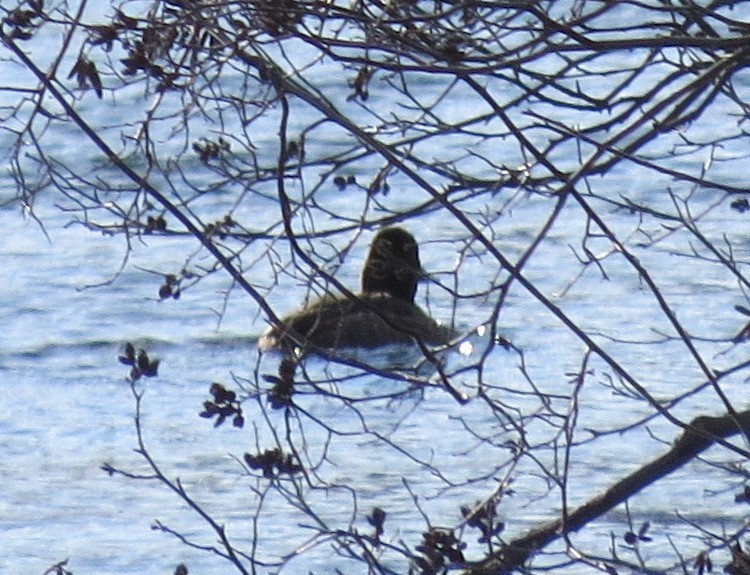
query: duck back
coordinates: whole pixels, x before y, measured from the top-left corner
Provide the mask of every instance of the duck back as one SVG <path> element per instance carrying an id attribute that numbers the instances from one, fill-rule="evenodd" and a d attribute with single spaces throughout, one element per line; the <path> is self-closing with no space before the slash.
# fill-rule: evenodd
<path id="1" fill-rule="evenodd" d="M 357 347 L 372 348 L 395 343 L 412 343 L 418 341 L 429 344 L 447 344 L 453 336 L 452 330 L 435 322 L 418 305 L 382 294 L 364 294 L 356 299 L 326 297 L 284 318 L 281 329 L 274 327 L 269 328 L 259 342 L 260 349 L 267 350 L 298 346 L 303 347 L 334 348 Z"/>

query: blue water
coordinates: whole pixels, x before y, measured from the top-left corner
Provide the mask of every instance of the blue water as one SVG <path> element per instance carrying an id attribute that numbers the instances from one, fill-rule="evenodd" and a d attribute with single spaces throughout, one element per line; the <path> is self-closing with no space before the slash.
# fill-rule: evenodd
<path id="1" fill-rule="evenodd" d="M 184 561 L 192 569 L 219 573 L 221 562 L 148 528 L 157 519 L 210 545 L 215 539 L 172 494 L 152 483 L 108 476 L 99 468 L 104 462 L 132 471 L 147 471 L 135 453 L 134 402 L 125 379 L 128 370 L 115 360 L 125 341 L 135 341 L 161 360 L 159 379 L 144 381 L 144 425 L 149 447 L 169 478 L 179 478 L 219 521 L 228 523 L 239 545 L 249 542 L 251 518 L 259 520 L 259 555 L 270 561 L 308 543 L 312 533 L 298 528 L 299 514 L 274 497 L 261 503 L 249 487 L 263 482 L 246 478 L 234 458 L 269 445 L 269 425 L 283 430 L 282 416 L 251 401 L 246 404 L 247 427 L 240 431 L 227 426 L 216 430 L 197 415 L 213 380 L 235 387 L 232 376 L 253 379 L 253 372 L 274 373 L 274 356 L 257 357 L 253 341 L 265 326 L 250 300 L 234 293 L 220 321 L 216 311 L 228 281 L 217 276 L 175 301 L 157 301 L 158 278 L 137 269 L 155 250 L 163 262 L 148 261 L 151 269 L 171 258 L 153 237 L 154 248 L 136 247 L 134 258 L 119 272 L 124 250 L 121 241 L 76 227 L 62 228 L 64 217 L 51 213 L 45 224 L 49 238 L 14 209 L 0 211 L 0 222 L 11 241 L 1 246 L 6 280 L 3 291 L 0 375 L 4 387 L 0 420 L 3 454 L 2 530 L 6 539 L 0 572 L 41 572 L 51 563 L 69 556 L 76 573 L 163 572 Z M 535 469 L 501 467 L 506 450 L 498 447 L 514 435 L 503 428 L 507 422 L 477 399 L 462 407 L 438 389 L 410 393 L 397 402 L 375 401 L 350 405 L 315 393 L 298 398 L 313 419 L 303 415 L 294 424 L 321 476 L 334 485 L 324 494 L 310 493 L 331 528 L 354 524 L 366 532 L 365 514 L 375 505 L 385 508 L 405 539 L 416 542 L 425 525 L 414 517 L 414 502 L 404 483 L 419 494 L 420 507 L 442 525 L 458 523 L 458 505 L 472 504 L 495 484 L 482 476 L 516 476 L 518 495 L 503 502 L 503 513 L 513 534 L 549 518 L 556 501 L 532 504 L 547 488 Z M 660 339 L 653 331 L 655 309 L 646 294 L 631 279 L 587 277 L 568 290 L 562 301 L 571 315 L 588 328 L 640 339 L 643 344 L 609 342 L 606 347 L 659 397 L 668 397 L 701 379 L 679 345 L 649 343 Z M 577 367 L 582 347 L 547 312 L 519 291 L 505 304 L 501 332 L 525 351 L 526 369 L 545 392 L 566 396 L 571 387 L 562 374 Z M 703 490 L 726 483 L 720 472 L 695 463 L 637 497 L 638 519 L 655 522 L 655 530 L 676 537 L 683 548 L 698 544 L 685 538 L 690 530 L 674 520 L 674 509 L 736 525 L 744 513 L 730 504 L 732 490 L 710 497 Z M 571 468 L 572 504 L 580 503 L 664 448 L 639 431 L 602 439 L 578 448 Z M 726 333 L 738 323 L 725 299 L 735 288 L 728 278 L 695 282 L 676 265 L 668 278 L 675 302 L 688 301 L 680 318 L 698 333 Z M 593 374 L 580 396 L 582 429 L 614 429 L 651 414 L 645 404 L 615 395 L 603 384 L 609 369 L 594 361 Z M 517 356 L 498 349 L 486 360 L 483 380 L 514 417 L 542 409 L 519 371 Z M 565 248 L 562 241 L 542 251 L 528 276 L 544 278 L 552 296 L 569 281 L 555 274 Z M 405 386 L 367 376 L 323 388 L 354 397 L 397 391 Z M 287 565 L 288 572 L 348 564 L 323 544 Z M 601 533 L 623 531 L 623 518 L 614 513 L 582 538 L 585 545 L 601 545 Z M 461 305 L 458 324 L 464 329 L 480 324 L 488 310 L 480 301 Z M 710 394 L 704 394 L 679 409 L 681 416 L 710 411 Z M 548 439 L 554 428 L 542 419 L 526 422 L 536 441 Z M 451 309 L 443 294 L 433 286 L 429 303 L 437 318 Z M 436 269 L 441 258 L 431 250 L 430 237 L 422 235 L 425 268 Z M 525 221 L 530 228 L 534 214 L 515 213 L 513 219 L 519 229 L 508 237 L 521 243 Z M 314 379 L 342 373 L 319 360 L 308 364 Z M 278 307 L 295 307 L 304 289 L 290 287 Z M 470 394 L 474 393 L 475 376 L 470 371 L 454 380 Z M 667 440 L 675 436 L 674 429 L 657 419 L 650 426 Z M 691 303 L 698 290 L 711 310 L 696 310 Z M 344 267 L 341 280 L 356 286 L 356 270 Z M 470 364 L 473 356 L 454 354 L 448 365 Z M 485 444 L 466 434 L 465 426 L 491 441 Z M 726 501 L 719 516 L 709 515 L 717 500 Z M 442 470 L 443 478 L 431 474 L 430 464 Z M 560 398 L 555 405 L 563 411 L 569 401 Z M 487 342 L 473 336 L 477 349 Z"/>
<path id="2" fill-rule="evenodd" d="M 15 193 L 7 172 L 0 175 L 0 265 L 3 269 L 0 301 L 0 530 L 3 534 L 0 573 L 43 573 L 51 564 L 69 557 L 71 569 L 77 574 L 168 573 L 183 561 L 193 573 L 225 573 L 231 569 L 220 559 L 151 528 L 156 520 L 201 545 L 214 545 L 217 537 L 175 494 L 154 481 L 107 475 L 103 463 L 134 474 L 151 474 L 138 454 L 134 424 L 135 400 L 126 381 L 128 369 L 116 360 L 126 342 L 133 342 L 161 360 L 158 378 L 141 380 L 143 433 L 149 451 L 170 480 L 180 479 L 192 498 L 226 528 L 238 548 L 250 554 L 254 541 L 261 572 L 307 573 L 362 569 L 333 551 L 326 533 L 353 527 L 369 533 L 365 517 L 375 505 L 387 510 L 386 539 L 415 548 L 428 524 L 447 527 L 461 524 L 460 509 L 490 495 L 502 479 L 513 478 L 514 495 L 505 498 L 500 509 L 511 537 L 553 517 L 561 502 L 542 471 L 562 464 L 553 451 L 563 416 L 571 407 L 572 373 L 580 369 L 585 347 L 543 304 L 515 283 L 502 309 L 498 329 L 524 356 L 494 346 L 484 359 L 481 380 L 471 367 L 490 344 L 482 332 L 498 295 L 484 293 L 505 276 L 478 246 L 459 252 L 466 231 L 448 214 L 436 211 L 404 223 L 420 241 L 423 266 L 442 282 L 472 296 L 456 301 L 438 285 L 420 286 L 420 302 L 438 319 L 456 324 L 468 344 L 444 357 L 453 386 L 473 399 L 463 406 L 437 385 L 424 389 L 316 359 L 306 362 L 307 378 L 298 373 L 300 411 L 289 418 L 252 398 L 243 404 L 247 424 L 240 430 L 197 417 L 213 381 L 250 393 L 277 369 L 278 356 L 258 356 L 254 342 L 268 324 L 256 302 L 218 271 L 185 290 L 180 300 L 158 300 L 163 274 L 213 265 L 191 237 L 103 235 L 86 228 L 56 207 L 70 201 L 46 192 L 33 207 L 44 227 L 8 199 Z M 669 400 L 700 386 L 705 378 L 642 283 L 617 252 L 602 260 L 607 279 L 592 266 L 581 273 L 576 257 L 587 218 L 572 202 L 523 273 L 659 400 Z M 729 342 L 745 321 L 732 307 L 744 303 L 744 294 L 726 268 L 692 257 L 696 237 L 612 207 L 606 200 L 627 196 L 671 213 L 676 209 L 666 191 L 672 180 L 645 174 L 632 164 L 622 164 L 602 178 L 591 178 L 592 203 L 652 275 L 712 369 L 725 369 L 743 360 L 745 348 Z M 579 411 L 568 477 L 570 504 L 576 506 L 667 448 L 680 431 L 659 417 L 626 433 L 609 433 L 652 416 L 653 408 L 629 395 L 608 366 L 594 358 L 577 399 Z M 655 543 L 642 549 L 650 565 L 668 569 L 676 560 L 667 540 L 670 536 L 687 558 L 704 548 L 693 529 L 675 516 L 675 510 L 717 532 L 737 530 L 748 514 L 733 502 L 737 478 L 705 463 L 695 462 L 637 495 L 630 507 L 635 525 L 650 519 Z M 461 205 L 512 261 L 528 248 L 556 200 L 519 191 L 465 200 Z M 280 315 L 291 310 L 310 295 L 304 272 L 291 266 L 287 243 L 266 238 L 253 243 L 243 254 L 246 276 Z M 302 453 L 315 488 L 306 487 L 305 499 L 317 515 L 317 525 L 283 496 L 284 490 L 268 490 L 264 479 L 247 476 L 239 462 L 243 453 L 262 451 L 288 435 Z M 720 192 L 680 184 L 671 188 L 701 217 L 701 233 L 715 242 L 728 241 L 738 262 L 748 262 L 747 221 Z M 267 187 L 257 186 L 235 207 L 234 188 L 206 196 L 193 206 L 207 222 L 233 208 L 233 216 L 253 230 L 278 235 L 278 207 Z M 353 227 L 320 242 L 305 243 L 342 283 L 354 289 L 373 230 L 359 231 Z M 332 230 L 364 209 L 364 195 L 340 191 L 330 184 L 315 194 L 319 206 L 298 214 L 297 224 Z M 572 538 L 586 552 L 608 555 L 611 532 L 620 537 L 628 527 L 621 507 Z M 750 150 L 746 141 L 727 142 L 709 173 L 714 180 L 741 186 L 740 158 Z M 394 178 L 393 191 L 369 215 L 397 213 L 428 199 L 403 179 Z M 686 421 L 698 414 L 722 414 L 723 406 L 706 388 L 678 403 L 673 412 Z M 50 147 L 65 162 L 99 163 L 70 144 L 78 134 L 64 131 L 51 136 Z M 510 441 L 519 440 L 512 423 L 522 421 L 538 459 L 513 463 Z M 337 129 L 325 128 L 309 154 L 323 154 L 352 144 Z M 401 350 L 382 350 L 357 357 L 379 366 L 416 360 Z M 737 409 L 745 409 L 746 383 L 743 372 L 721 383 Z M 727 114 L 721 99 L 691 135 L 709 137 Z M 208 183 L 212 177 L 194 157 L 182 167 L 194 182 Z M 705 151 L 673 158 L 674 168 L 707 162 Z M 276 131 L 254 134 L 256 146 L 272 155 Z M 458 118 L 469 105 L 458 91 L 445 104 Z M 663 240 L 642 250 L 638 225 Z M 658 154 L 681 140 L 677 133 L 646 150 Z M 139 93 L 117 99 L 123 109 L 140 110 Z M 401 573 L 408 569 L 400 554 L 392 553 L 385 562 Z M 478 385 L 503 408 L 494 412 L 478 395 Z M 436 160 L 457 155 L 457 148 L 428 150 Z M 587 245 L 601 255 L 612 247 L 601 239 Z M 463 160 L 463 169 L 488 170 L 469 156 Z M 363 173 L 382 167 L 373 160 L 355 164 Z M 574 166 L 577 156 L 570 148 L 557 151 Z M 301 198 L 310 191 L 290 184 L 289 194 Z M 716 449 L 708 458 L 724 461 L 728 453 Z M 472 544 L 466 555 L 480 557 L 481 547 Z M 165 140 L 165 155 L 182 144 Z M 92 118 L 112 121 L 94 107 Z M 505 161 L 512 165 L 514 151 L 509 144 Z M 630 551 L 618 547 L 618 556 L 633 559 Z"/>

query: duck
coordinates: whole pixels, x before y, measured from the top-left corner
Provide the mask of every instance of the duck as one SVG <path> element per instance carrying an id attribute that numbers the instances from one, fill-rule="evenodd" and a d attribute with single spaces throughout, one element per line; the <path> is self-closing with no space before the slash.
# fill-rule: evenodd
<path id="1" fill-rule="evenodd" d="M 418 282 L 425 277 L 419 258 L 419 247 L 414 237 L 405 229 L 398 227 L 387 227 L 380 230 L 373 239 L 361 276 L 361 292 L 354 297 L 327 295 L 282 318 L 278 325 L 270 326 L 259 339 L 258 346 L 262 351 L 319 348 L 331 349 L 348 348 L 375 348 L 386 345 L 416 343 L 443 345 L 448 344 L 454 336 L 453 330 L 435 321 L 414 302 Z"/>

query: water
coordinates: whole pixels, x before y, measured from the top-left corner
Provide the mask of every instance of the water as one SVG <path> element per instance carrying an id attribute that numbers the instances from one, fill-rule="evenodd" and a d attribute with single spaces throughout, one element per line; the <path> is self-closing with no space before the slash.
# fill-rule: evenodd
<path id="1" fill-rule="evenodd" d="M 50 239 L 13 209 L 0 211 L 1 224 L 13 241 L 3 244 L 2 259 L 7 279 L 3 291 L 0 369 L 4 386 L 1 428 L 5 455 L 2 527 L 7 542 L 1 572 L 41 572 L 52 563 L 69 556 L 75 572 L 164 572 L 183 561 L 193 569 L 217 573 L 217 560 L 148 528 L 157 519 L 207 545 L 216 540 L 174 496 L 150 482 L 107 476 L 99 467 L 104 463 L 145 473 L 143 463 L 134 452 L 133 399 L 124 380 L 128 370 L 115 360 L 125 341 L 136 341 L 161 359 L 160 378 L 144 381 L 144 425 L 148 444 L 170 479 L 178 477 L 221 523 L 226 522 L 240 544 L 249 542 L 253 520 L 262 535 L 261 558 L 268 548 L 283 556 L 308 543 L 312 533 L 296 528 L 300 516 L 272 495 L 262 501 L 247 483 L 262 491 L 261 481 L 247 479 L 233 458 L 271 446 L 268 424 L 279 432 L 287 427 L 281 415 L 251 401 L 245 408 L 249 425 L 242 431 L 227 426 L 214 430 L 210 422 L 197 417 L 212 380 L 232 385 L 232 374 L 251 378 L 258 362 L 252 341 L 264 327 L 248 299 L 233 295 L 220 322 L 215 312 L 218 289 L 226 288 L 226 278 L 211 278 L 218 288 L 189 290 L 179 301 L 157 301 L 158 280 L 138 269 L 141 247 L 123 273 L 117 274 L 124 252 L 116 239 L 94 235 L 79 227 L 62 228 L 63 217 L 52 213 L 45 223 Z M 309 499 L 333 516 L 322 518 L 327 529 L 352 523 L 367 532 L 363 517 L 374 505 L 385 508 L 393 522 L 413 526 L 398 536 L 415 542 L 426 525 L 404 520 L 414 514 L 414 502 L 403 484 L 420 493 L 420 508 L 446 526 L 458 522 L 457 504 L 472 504 L 487 491 L 465 481 L 509 472 L 496 448 L 510 437 L 504 417 L 496 417 L 477 399 L 462 407 L 440 390 L 415 391 L 400 400 L 353 404 L 313 394 L 299 398 L 307 413 L 289 426 L 303 435 L 311 464 L 331 485 L 320 502 L 313 491 Z M 602 342 L 658 396 L 670 396 L 685 382 L 700 381 L 700 375 L 678 346 L 648 344 L 658 338 L 647 327 L 654 311 L 643 291 L 623 280 L 605 282 L 596 277 L 575 284 L 565 297 L 566 309 L 591 331 L 619 326 L 623 333 L 645 338 L 643 345 Z M 559 375 L 578 366 L 580 345 L 520 289 L 503 308 L 502 333 L 526 352 L 528 373 L 550 393 L 567 396 L 571 388 Z M 685 526 L 674 522 L 673 509 L 699 513 L 719 499 L 731 501 L 732 491 L 706 499 L 704 491 L 724 479 L 719 471 L 694 464 L 638 496 L 639 518 L 654 520 L 658 532 L 668 533 L 687 546 Z M 571 469 L 571 482 L 587 486 L 575 490 L 573 504 L 580 503 L 664 448 L 641 431 L 619 436 L 581 446 Z M 609 369 L 595 362 L 592 376 L 579 398 L 584 429 L 617 429 L 652 413 L 645 404 L 613 395 L 602 383 Z M 542 409 L 518 371 L 518 357 L 498 349 L 486 361 L 484 380 L 515 417 Z M 551 510 L 528 503 L 547 489 L 541 478 L 519 480 L 522 496 L 507 499 L 502 511 L 514 533 L 548 519 Z M 721 304 L 691 320 L 689 306 L 681 319 L 703 334 L 737 323 L 729 306 Z M 353 397 L 398 391 L 404 386 L 365 378 L 340 383 L 333 391 Z M 708 303 L 734 288 L 728 279 L 685 288 L 677 265 L 672 285 L 687 298 L 700 289 Z M 564 245 L 542 253 L 528 275 L 554 277 L 548 289 L 552 295 L 568 282 L 552 275 Z M 285 568 L 326 570 L 333 563 L 327 544 L 322 544 Z M 477 323 L 487 311 L 464 304 L 459 315 L 463 327 Z M 730 530 L 744 515 L 728 503 L 720 517 Z M 622 518 L 614 514 L 593 532 L 623 531 Z M 547 439 L 553 427 L 530 419 L 528 429 L 539 434 L 532 442 Z M 308 369 L 320 376 L 336 376 L 323 361 L 312 361 Z M 669 440 L 675 430 L 657 419 L 651 426 Z M 261 373 L 273 373 L 275 358 L 267 355 L 260 360 Z M 493 441 L 485 444 L 465 434 L 466 427 Z M 428 239 L 424 261 L 438 263 Z M 295 306 L 300 292 L 291 289 L 286 305 Z M 532 478 L 535 469 L 518 469 L 512 474 Z M 347 285 L 356 285 L 354 269 L 342 278 Z M 667 367 L 658 356 L 675 348 Z M 437 316 L 448 307 L 438 303 L 432 309 Z M 446 474 L 436 478 L 429 470 L 437 467 Z M 683 415 L 701 412 L 694 403 Z M 457 365 L 471 362 L 458 356 L 451 360 Z M 463 379 L 473 391 L 472 376 Z M 112 283 L 86 288 L 112 278 Z M 569 400 L 558 399 L 562 411 Z"/>
<path id="2" fill-rule="evenodd" d="M 585 345 L 538 299 L 515 282 L 500 312 L 498 328 L 524 355 L 494 346 L 475 329 L 486 327 L 499 295 L 493 289 L 506 275 L 481 245 L 462 243 L 466 231 L 446 212 L 430 210 L 406 224 L 422 245 L 422 264 L 440 281 L 470 296 L 456 301 L 439 285 L 420 286 L 420 300 L 438 320 L 453 321 L 471 345 L 445 356 L 453 387 L 473 399 L 462 405 L 436 383 L 427 388 L 314 359 L 297 372 L 299 410 L 288 415 L 259 399 L 244 402 L 245 427 L 241 430 L 197 417 L 214 380 L 251 395 L 277 370 L 278 356 L 259 356 L 253 344 L 267 324 L 255 301 L 234 287 L 226 273 L 210 273 L 194 286 L 189 280 L 180 300 L 158 300 L 163 273 L 178 273 L 184 268 L 204 273 L 213 263 L 190 237 L 125 237 L 92 232 L 55 207 L 72 205 L 64 198 L 41 194 L 34 208 L 45 229 L 12 203 L 0 208 L 2 284 L 0 301 L 0 446 L 5 459 L 0 469 L 0 529 L 4 534 L 0 573 L 39 573 L 67 556 L 74 573 L 167 573 L 183 561 L 193 573 L 225 573 L 230 567 L 214 554 L 184 545 L 165 530 L 174 530 L 201 546 L 216 546 L 217 535 L 178 496 L 153 480 L 106 474 L 104 464 L 140 477 L 153 474 L 139 455 L 134 420 L 136 403 L 117 357 L 129 340 L 160 359 L 159 378 L 138 381 L 145 444 L 168 480 L 180 479 L 192 500 L 226 528 L 234 544 L 263 565 L 259 572 L 318 573 L 362 569 L 331 547 L 336 530 L 372 531 L 365 518 L 376 505 L 387 511 L 385 540 L 414 550 L 427 526 L 453 527 L 461 523 L 460 507 L 488 497 L 502 480 L 513 478 L 514 495 L 505 495 L 500 508 L 509 539 L 556 516 L 561 502 L 546 471 L 562 468 L 559 429 L 573 402 L 573 374 L 583 368 Z M 709 389 L 698 390 L 705 378 L 648 290 L 617 251 L 602 260 L 603 270 L 578 265 L 586 215 L 572 200 L 524 270 L 524 275 L 659 401 L 687 395 L 673 410 L 684 422 L 699 414 L 722 414 L 723 406 Z M 648 270 L 712 369 L 726 369 L 742 361 L 745 348 L 729 342 L 745 321 L 732 307 L 745 301 L 736 277 L 724 267 L 691 257 L 697 236 L 668 230 L 661 219 L 642 219 L 611 204 L 624 196 L 672 214 L 676 210 L 666 188 L 689 200 L 693 214 L 704 212 L 699 231 L 719 246 L 725 237 L 742 265 L 750 255 L 744 215 L 729 209 L 726 197 L 708 187 L 695 190 L 623 163 L 600 179 L 589 178 L 590 202 Z M 575 396 L 578 410 L 566 490 L 574 507 L 665 450 L 680 430 L 659 417 L 621 434 L 619 430 L 653 416 L 653 408 L 635 396 L 604 361 L 594 358 L 586 365 L 587 380 Z M 675 510 L 717 532 L 738 530 L 747 513 L 732 501 L 740 480 L 707 463 L 695 462 L 639 493 L 630 506 L 634 526 L 650 519 L 655 544 L 643 547 L 650 563 L 666 569 L 676 561 L 667 537 L 688 557 L 704 548 L 694 529 L 674 516 Z M 191 206 L 205 222 L 231 211 L 234 218 L 263 236 L 241 253 L 245 275 L 280 315 L 293 309 L 325 283 L 309 288 L 305 271 L 290 265 L 290 249 L 278 236 L 278 207 L 268 182 L 258 182 L 238 201 L 232 185 L 199 198 Z M 354 289 L 372 231 L 356 230 L 356 215 L 365 210 L 370 217 L 395 215 L 429 199 L 405 179 L 394 175 L 391 194 L 375 198 L 322 184 L 294 222 L 301 229 L 346 229 L 321 241 L 302 243 L 344 284 Z M 512 262 L 527 249 L 557 201 L 519 189 L 457 202 Z M 283 479 L 276 490 L 241 466 L 243 454 L 261 452 L 278 444 L 296 449 L 309 476 L 295 483 Z M 607 556 L 611 532 L 620 538 L 629 527 L 622 506 L 572 538 L 584 551 Z M 709 174 L 714 180 L 741 186 L 736 168 L 748 151 L 745 141 L 733 141 L 717 152 Z M 99 160 L 69 142 L 78 135 L 68 125 L 52 135 L 49 146 L 66 164 L 98 166 Z M 315 132 L 319 145 L 310 144 L 309 156 L 323 158 L 353 146 L 340 130 L 327 125 Z M 437 160 L 461 157 L 461 168 L 489 177 L 493 173 L 460 145 L 431 149 L 414 151 Z M 706 140 L 732 106 L 721 100 L 689 134 Z M 355 357 L 378 365 L 411 364 L 416 356 L 383 349 Z M 252 134 L 259 156 L 275 154 L 276 130 L 271 121 L 267 131 Z M 214 177 L 195 157 L 181 165 L 192 182 L 208 185 Z M 721 384 L 740 410 L 746 384 L 742 371 Z M 458 118 L 472 105 L 457 88 L 441 105 Z M 708 152 L 700 149 L 674 158 L 673 168 L 709 163 Z M 513 459 L 520 424 L 537 459 Z M 143 106 L 134 89 L 117 97 L 125 118 Z M 362 182 L 381 167 L 375 159 L 350 164 Z M 400 573 L 408 569 L 401 553 L 391 550 L 384 562 Z M 648 153 L 662 153 L 682 138 L 679 133 L 649 146 Z M 586 247 L 600 255 L 612 250 L 607 241 L 591 237 Z M 90 100 L 95 119 L 112 127 L 119 123 Z M 160 132 L 165 157 L 185 145 Z M 561 163 L 576 166 L 577 157 L 570 147 L 557 150 Z M 510 143 L 500 154 L 509 165 L 522 160 Z M 312 191 L 292 181 L 289 194 L 304 199 Z M 0 183 L 3 201 L 15 192 L 6 173 Z M 480 557 L 483 549 L 470 534 L 467 556 Z M 312 512 L 301 512 L 294 490 L 302 489 Z M 725 461 L 728 452 L 714 448 L 707 459 Z M 644 250 L 644 230 L 661 240 Z M 480 381 L 473 366 L 487 348 Z M 125 185 L 121 176 L 109 170 L 108 182 Z M 618 556 L 634 561 L 632 552 L 619 546 Z M 324 77 L 320 87 L 335 86 L 332 76 Z M 496 408 L 481 399 L 479 384 Z M 482 140 L 465 145 L 482 152 Z M 341 110 L 357 114 L 355 102 Z M 302 113 L 293 125 L 306 126 Z M 142 157 L 129 160 L 143 169 Z"/>

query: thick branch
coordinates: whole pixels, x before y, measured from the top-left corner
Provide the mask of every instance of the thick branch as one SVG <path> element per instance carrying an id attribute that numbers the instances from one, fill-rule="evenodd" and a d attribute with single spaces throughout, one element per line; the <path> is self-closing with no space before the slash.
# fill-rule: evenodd
<path id="1" fill-rule="evenodd" d="M 669 451 L 637 470 L 571 513 L 535 528 L 527 534 L 512 541 L 494 554 L 475 564 L 465 571 L 465 575 L 501 575 L 521 566 L 533 554 L 564 535 L 578 530 L 634 495 L 649 485 L 673 472 L 713 445 L 719 439 L 725 439 L 741 432 L 746 434 L 750 428 L 750 409 L 736 414 L 715 417 L 703 416 L 695 418 Z"/>

